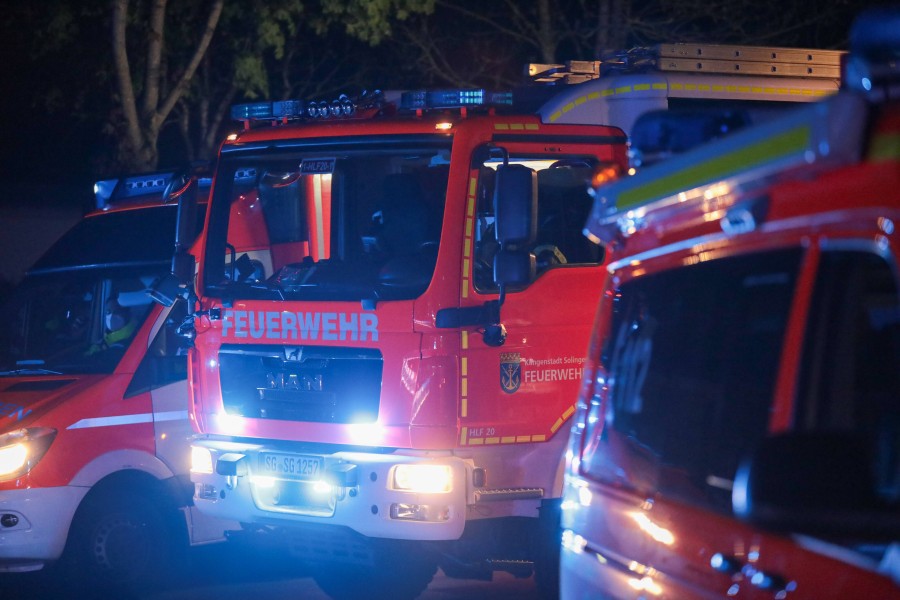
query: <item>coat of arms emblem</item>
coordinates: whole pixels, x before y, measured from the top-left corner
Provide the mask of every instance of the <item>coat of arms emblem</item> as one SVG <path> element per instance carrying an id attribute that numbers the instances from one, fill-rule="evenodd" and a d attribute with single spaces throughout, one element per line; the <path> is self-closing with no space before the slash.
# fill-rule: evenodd
<path id="1" fill-rule="evenodd" d="M 519 389 L 521 381 L 521 357 L 519 353 L 502 353 L 500 356 L 500 383 L 503 391 L 510 394 L 515 392 Z"/>

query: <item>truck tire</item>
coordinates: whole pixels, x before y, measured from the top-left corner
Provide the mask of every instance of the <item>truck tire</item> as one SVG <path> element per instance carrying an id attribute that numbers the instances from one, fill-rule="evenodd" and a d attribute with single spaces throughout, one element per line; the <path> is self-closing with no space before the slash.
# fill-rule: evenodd
<path id="1" fill-rule="evenodd" d="M 315 567 L 313 577 L 319 587 L 334 600 L 358 600 L 362 598 L 374 600 L 414 600 L 427 588 L 437 570 L 437 562 L 417 547 L 388 543 L 375 545 L 373 556 L 375 564 L 371 566 L 352 565 L 332 563 Z"/>
<path id="2" fill-rule="evenodd" d="M 76 514 L 63 558 L 63 567 L 67 576 L 106 593 L 128 593 L 143 592 L 170 578 L 176 565 L 176 551 L 180 540 L 171 519 L 149 499 L 133 493 L 108 493 L 87 498 Z"/>

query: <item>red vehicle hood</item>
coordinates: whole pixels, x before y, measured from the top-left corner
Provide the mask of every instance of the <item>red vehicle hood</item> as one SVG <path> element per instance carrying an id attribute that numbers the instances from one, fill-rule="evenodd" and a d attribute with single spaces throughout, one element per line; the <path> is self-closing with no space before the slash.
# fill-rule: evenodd
<path id="1" fill-rule="evenodd" d="M 48 411 L 107 376 L 103 375 L 75 375 L 73 376 L 38 376 L 0 378 L 0 432 L 5 432 L 29 425 Z"/>

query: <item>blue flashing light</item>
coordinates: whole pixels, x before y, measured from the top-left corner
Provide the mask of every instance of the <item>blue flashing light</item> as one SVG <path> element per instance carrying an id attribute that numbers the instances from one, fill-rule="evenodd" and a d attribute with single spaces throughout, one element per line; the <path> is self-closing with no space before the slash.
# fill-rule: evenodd
<path id="1" fill-rule="evenodd" d="M 232 119 L 238 121 L 264 119 L 273 119 L 274 115 L 271 102 L 261 102 L 257 103 L 232 105 L 231 112 Z"/>
<path id="2" fill-rule="evenodd" d="M 116 186 L 120 180 L 117 179 L 97 181 L 94 185 L 94 191 L 97 208 L 103 208 L 108 205 Z"/>
<path id="3" fill-rule="evenodd" d="M 306 114 L 311 118 L 323 118 L 329 115 L 328 103 L 324 101 L 317 102 L 311 102 L 306 105 Z"/>
<path id="4" fill-rule="evenodd" d="M 105 209 L 114 203 L 143 198 L 153 195 L 161 195 L 172 177 L 173 172 L 159 172 L 134 175 L 115 179 L 97 181 L 94 185 L 95 200 L 97 209 Z"/>
<path id="5" fill-rule="evenodd" d="M 268 101 L 244 104 L 232 105 L 231 112 L 232 119 L 237 121 L 260 120 L 277 120 L 298 118 L 304 114 L 305 102 L 301 100 L 286 100 L 282 101 Z"/>
<path id="6" fill-rule="evenodd" d="M 493 106 L 510 106 L 513 102 L 512 92 L 494 92 L 483 89 L 453 89 L 449 90 L 420 90 L 405 92 L 401 95 L 401 108 L 409 110 Z"/>
<path id="7" fill-rule="evenodd" d="M 304 102 L 301 100 L 272 101 L 272 109 L 273 115 L 276 119 L 287 118 L 295 118 L 303 114 L 304 110 Z"/>
<path id="8" fill-rule="evenodd" d="M 309 101 L 299 100 L 265 101 L 233 105 L 231 109 L 232 120 L 245 122 L 263 120 L 275 121 L 308 118 L 316 119 L 352 116 L 356 111 L 356 104 L 349 96 L 342 94 L 337 98 L 330 101 Z"/>

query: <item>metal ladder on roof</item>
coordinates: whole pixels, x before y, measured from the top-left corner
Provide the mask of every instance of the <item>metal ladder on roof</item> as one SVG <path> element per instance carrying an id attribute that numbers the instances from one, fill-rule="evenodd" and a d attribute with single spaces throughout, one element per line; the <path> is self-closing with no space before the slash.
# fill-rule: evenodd
<path id="1" fill-rule="evenodd" d="M 527 67 L 527 75 L 533 84 L 575 84 L 601 77 L 609 73 L 635 73 L 652 71 L 667 72 L 692 72 L 699 73 L 834 79 L 840 79 L 843 51 L 809 49 L 732 45 L 669 43 L 611 53 L 601 60 L 589 61 L 569 61 L 563 64 L 530 63 Z"/>

